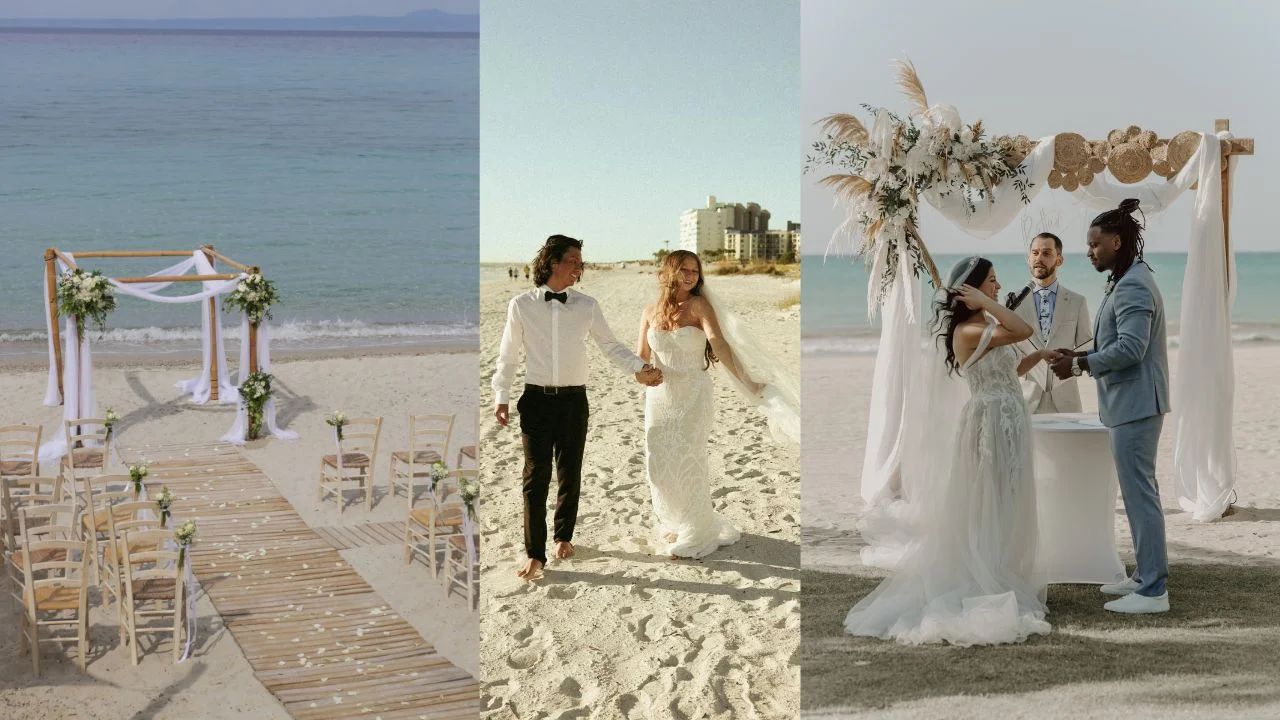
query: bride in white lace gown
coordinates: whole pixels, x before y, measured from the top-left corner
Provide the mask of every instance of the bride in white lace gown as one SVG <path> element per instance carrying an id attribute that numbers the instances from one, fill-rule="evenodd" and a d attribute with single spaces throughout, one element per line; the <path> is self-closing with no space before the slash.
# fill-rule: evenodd
<path id="1" fill-rule="evenodd" d="M 674 251 L 667 257 L 659 273 L 660 299 L 644 311 L 637 354 L 663 371 L 663 384 L 646 389 L 645 412 L 645 457 L 657 532 L 662 554 L 697 559 L 738 540 L 741 532 L 713 507 L 709 486 L 708 441 L 715 417 L 714 385 L 708 371 L 718 362 L 754 396 L 760 396 L 766 386 L 754 381 L 735 359 L 734 352 L 725 339 L 713 305 L 702 296 L 703 282 L 699 257 L 689 251 Z"/>
<path id="2" fill-rule="evenodd" d="M 1023 357 L 1012 344 L 1031 336 L 1033 330 L 1027 323 L 995 300 L 1000 287 L 990 262 L 976 257 L 963 260 L 951 273 L 946 303 L 939 315 L 946 344 L 948 370 L 957 370 L 968 384 L 971 396 L 959 417 L 949 475 L 925 503 L 921 533 L 890 577 L 849 612 L 844 623 L 848 634 L 894 639 L 907 644 L 946 642 L 960 646 L 1022 642 L 1030 635 L 1047 633 L 1044 575 L 1037 569 L 1037 524 L 1030 417 L 1017 378 L 1046 358 L 1043 352 Z"/>

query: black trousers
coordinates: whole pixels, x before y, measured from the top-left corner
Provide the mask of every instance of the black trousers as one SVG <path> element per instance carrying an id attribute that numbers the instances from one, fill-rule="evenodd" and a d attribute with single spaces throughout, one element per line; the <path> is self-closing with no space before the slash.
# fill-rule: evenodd
<path id="1" fill-rule="evenodd" d="M 579 501 L 582 462 L 588 426 L 589 406 L 585 392 L 552 395 L 527 387 L 517 403 L 524 455 L 523 482 L 524 510 L 524 536 L 527 556 L 546 564 L 547 527 L 546 510 L 553 463 L 555 467 L 558 485 L 554 519 L 554 541 L 572 541 Z"/>

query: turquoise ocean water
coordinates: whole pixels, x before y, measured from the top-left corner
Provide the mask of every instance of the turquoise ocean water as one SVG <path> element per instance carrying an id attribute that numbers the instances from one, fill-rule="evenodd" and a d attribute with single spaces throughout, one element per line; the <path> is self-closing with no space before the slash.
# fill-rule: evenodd
<path id="1" fill-rule="evenodd" d="M 802 348 L 805 354 L 874 354 L 878 346 L 880 323 L 868 321 L 867 304 L 868 271 L 859 257 L 807 255 L 803 258 Z M 1236 255 L 1237 273 L 1237 293 L 1232 315 L 1234 343 L 1280 342 L 1280 253 L 1240 253 Z M 1148 252 L 1145 257 L 1153 268 L 1164 299 L 1171 344 L 1177 344 L 1177 331 L 1182 299 L 1181 287 L 1187 260 L 1187 254 Z M 1085 296 L 1092 315 L 1102 298 L 1105 275 L 1096 271 L 1081 253 L 1069 254 L 1059 272 L 1059 282 Z M 1031 279 L 1024 255 L 991 255 L 1002 287 L 1001 300 L 1007 292 L 1018 290 Z M 934 258 L 942 274 L 961 259 L 961 255 L 941 255 Z M 931 286 L 924 281 L 924 293 L 931 293 Z"/>
<path id="2" fill-rule="evenodd" d="M 193 250 L 206 242 L 242 264 L 257 265 L 276 283 L 284 301 L 274 311 L 277 343 L 301 348 L 478 343 L 478 37 L 352 33 L 0 32 L 0 354 L 43 353 L 45 330 L 42 301 L 43 250 Z M 198 306 L 159 304 L 121 296 L 103 346 L 104 351 L 194 349 L 201 328 Z M 86 260 L 114 277 L 144 275 L 173 263 L 175 259 Z M 238 333 L 239 318 L 225 313 L 223 326 Z M 196 286 L 185 284 L 165 292 L 185 294 Z"/>

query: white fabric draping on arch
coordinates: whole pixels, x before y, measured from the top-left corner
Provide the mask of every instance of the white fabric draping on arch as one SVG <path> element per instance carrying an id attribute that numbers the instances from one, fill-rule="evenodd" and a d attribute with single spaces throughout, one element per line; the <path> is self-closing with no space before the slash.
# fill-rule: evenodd
<path id="1" fill-rule="evenodd" d="M 63 397 L 58 392 L 57 362 L 53 338 L 53 317 L 51 311 L 46 311 L 46 325 L 48 337 L 49 368 L 45 401 L 46 406 L 55 406 L 62 400 L 64 421 L 93 416 L 96 412 L 92 390 L 92 359 L 90 337 L 77 338 L 75 317 L 64 318 Z M 223 333 L 217 333 L 216 344 L 213 340 L 214 325 L 220 316 L 220 296 L 233 291 L 244 275 L 227 280 L 203 281 L 201 292 L 176 296 L 158 295 L 159 291 L 169 286 L 173 282 L 125 283 L 109 280 L 115 291 L 121 294 L 161 303 L 201 303 L 212 298 L 215 304 L 214 317 L 202 309 L 202 349 L 203 369 L 199 377 L 177 383 L 177 387 L 190 394 L 193 402 L 203 404 L 211 398 L 210 371 L 214 354 L 225 359 Z M 182 275 L 193 269 L 202 276 L 216 273 L 206 254 L 198 250 L 188 259 L 148 275 L 154 277 Z M 217 378 L 220 403 L 235 403 L 239 401 L 238 389 L 230 381 L 227 363 L 219 361 Z M 65 433 L 60 433 L 39 448 L 41 462 L 54 462 L 67 452 Z M 269 337 L 264 324 L 259 331 L 259 366 L 269 373 Z M 269 401 L 265 413 L 268 426 L 276 437 L 294 439 L 296 434 L 275 427 L 275 401 Z M 248 376 L 248 322 L 246 316 L 242 322 L 241 379 Z M 70 269 L 62 259 L 58 259 L 59 272 L 65 272 Z M 49 291 L 46 275 L 45 298 Z M 74 257 L 67 253 L 67 257 L 74 264 Z"/>
<path id="2" fill-rule="evenodd" d="M 241 401 L 238 408 L 235 422 L 229 432 L 221 438 L 225 442 L 240 445 L 245 443 L 249 424 L 246 405 Z M 276 405 L 274 396 L 268 400 L 263 410 L 264 425 L 274 438 L 286 440 L 298 439 L 297 433 L 279 428 L 276 419 Z M 271 374 L 270 345 L 270 336 L 268 325 L 264 322 L 258 326 L 257 351 L 257 363 L 260 370 L 265 373 Z M 250 325 L 247 315 L 242 315 L 240 355 L 239 382 L 243 383 L 250 373 L 250 360 L 249 341 Z M 341 463 L 341 451 L 338 456 Z M 235 397 L 239 397 L 237 389 Z"/>
<path id="3" fill-rule="evenodd" d="M 1234 384 L 1229 311 L 1234 299 L 1234 258 L 1224 251 L 1220 140 L 1229 134 L 1204 134 L 1196 152 L 1172 182 L 1157 176 L 1133 185 L 1119 184 L 1107 173 L 1096 175 L 1093 182 L 1070 193 L 1078 201 L 1099 209 L 1115 208 L 1123 198 L 1139 197 L 1143 212 L 1150 216 L 1169 207 L 1178 195 L 1198 183 L 1183 290 L 1179 335 L 1179 371 L 1172 380 L 1175 478 L 1180 505 L 1200 521 L 1216 519 L 1227 507 L 1234 483 L 1235 461 L 1232 428 L 1232 399 Z M 921 328 L 914 304 L 919 295 L 918 280 L 909 277 L 897 283 L 886 297 L 860 495 L 869 503 L 882 505 L 897 497 L 904 456 L 924 449 L 910 447 L 904 423 L 908 387 L 923 387 L 917 351 Z M 991 202 L 982 202 L 970 213 L 961 198 L 926 191 L 925 200 L 965 232 L 979 238 L 991 237 L 1012 222 L 1024 207 L 1020 193 L 1007 184 L 997 189 Z M 1053 161 L 1054 138 L 1043 138 L 1021 164 L 1031 184 L 1026 193 L 1031 200 L 1045 186 Z"/>

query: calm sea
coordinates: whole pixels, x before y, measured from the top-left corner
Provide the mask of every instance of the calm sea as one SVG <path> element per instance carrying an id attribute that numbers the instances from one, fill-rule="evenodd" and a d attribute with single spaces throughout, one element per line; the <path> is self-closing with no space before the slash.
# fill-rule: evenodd
<path id="1" fill-rule="evenodd" d="M 283 346 L 319 348 L 478 343 L 478 38 L 464 36 L 277 33 L 0 32 L 0 354 L 43 352 L 42 257 L 45 250 L 192 250 L 207 243 L 239 262 L 258 266 L 277 283 L 283 302 L 274 309 L 275 336 Z M 121 296 L 103 347 L 107 351 L 168 351 L 193 347 L 200 334 L 198 306 L 159 304 Z M 173 263 L 174 258 L 85 261 L 112 276 L 142 276 Z M 224 327 L 238 331 L 239 318 L 226 313 Z M 183 284 L 166 292 L 185 294 L 195 286 Z"/>
<path id="2" fill-rule="evenodd" d="M 816 255 L 803 257 L 802 349 L 807 354 L 874 354 L 878 346 L 880 323 L 868 321 L 867 304 L 868 271 L 860 258 Z M 1238 253 L 1236 257 L 1237 273 L 1237 291 L 1233 313 L 1233 339 L 1236 344 L 1280 341 L 1280 258 L 1280 253 Z M 1188 256 L 1184 253 L 1151 253 L 1146 253 L 1147 262 L 1153 267 L 1164 300 L 1171 344 L 1176 344 L 1182 296 L 1182 283 Z M 1105 275 L 1097 272 L 1080 253 L 1069 255 L 1059 272 L 1060 283 L 1085 296 L 1092 315 L 1102 298 Z M 1007 292 L 1020 289 L 1030 278 L 1024 255 L 991 255 L 1002 287 L 1001 300 Z M 935 256 L 935 262 L 943 273 L 962 258 L 959 254 Z M 924 293 L 931 293 L 932 287 L 924 281 Z"/>

